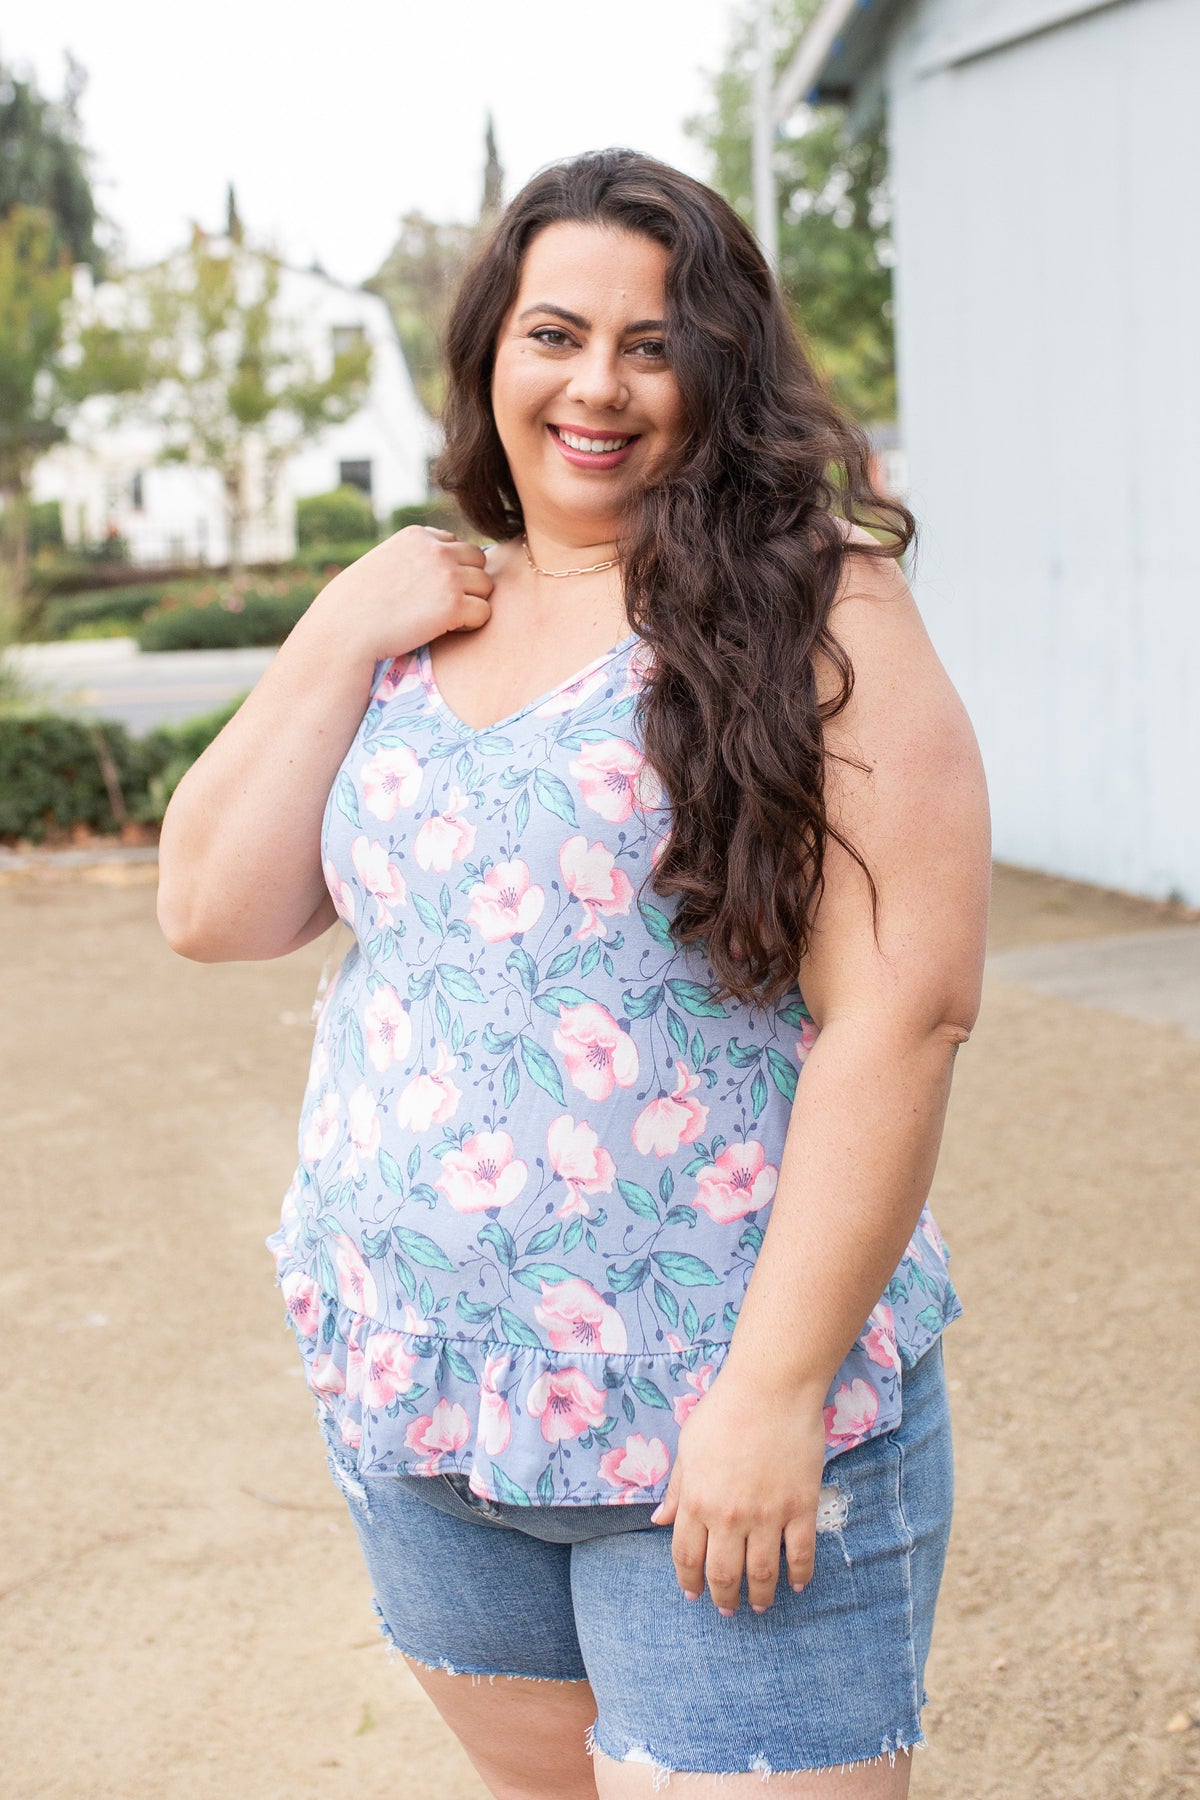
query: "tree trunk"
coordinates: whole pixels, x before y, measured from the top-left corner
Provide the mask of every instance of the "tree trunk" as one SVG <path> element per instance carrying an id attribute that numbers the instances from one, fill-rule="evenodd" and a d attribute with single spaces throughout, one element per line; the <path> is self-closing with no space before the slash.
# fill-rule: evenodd
<path id="1" fill-rule="evenodd" d="M 29 492 L 25 471 L 11 470 L 0 494 L 4 507 L 0 513 L 0 645 L 15 640 L 20 636 L 21 609 L 28 582 L 29 550 Z"/>

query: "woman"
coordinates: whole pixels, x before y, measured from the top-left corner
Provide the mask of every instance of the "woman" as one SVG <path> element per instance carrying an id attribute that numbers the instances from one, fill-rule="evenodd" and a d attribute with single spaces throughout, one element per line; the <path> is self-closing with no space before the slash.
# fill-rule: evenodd
<path id="1" fill-rule="evenodd" d="M 449 325 L 446 446 L 436 474 L 489 546 L 411 527 L 376 548 L 322 591 L 241 710 L 180 785 L 162 829 L 160 920 L 175 949 L 202 960 L 284 956 L 344 917 L 357 939 L 323 1004 L 301 1126 L 301 1161 L 271 1246 L 337 1476 L 358 1532 L 382 1623 L 498 1798 L 640 1797 L 678 1769 L 694 1794 L 905 1794 L 952 1505 L 952 1459 L 939 1334 L 961 1310 L 927 1205 L 956 1053 L 978 1014 L 990 871 L 986 793 L 974 736 L 896 566 L 913 521 L 871 487 L 866 443 L 811 373 L 753 237 L 716 193 L 648 157 L 610 149 L 543 170 L 513 201 L 461 286 Z"/>

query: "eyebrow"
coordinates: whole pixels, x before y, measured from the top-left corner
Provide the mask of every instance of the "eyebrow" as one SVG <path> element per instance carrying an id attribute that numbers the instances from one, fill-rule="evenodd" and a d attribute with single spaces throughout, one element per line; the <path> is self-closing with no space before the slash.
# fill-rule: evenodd
<path id="1" fill-rule="evenodd" d="M 552 303 L 539 302 L 525 309 L 518 317 L 518 323 L 537 312 L 548 313 L 554 315 L 581 329 L 591 329 L 591 322 L 582 316 Z M 625 333 L 651 329 L 662 330 L 666 322 L 661 319 L 644 319 L 630 323 L 623 328 Z"/>

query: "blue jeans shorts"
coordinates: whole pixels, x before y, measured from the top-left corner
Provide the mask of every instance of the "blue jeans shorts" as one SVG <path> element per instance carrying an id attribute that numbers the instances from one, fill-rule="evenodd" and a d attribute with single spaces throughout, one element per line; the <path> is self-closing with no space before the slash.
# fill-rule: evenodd
<path id="1" fill-rule="evenodd" d="M 761 1615 L 750 1610 L 745 1582 L 737 1612 L 722 1618 L 708 1594 L 690 1603 L 679 1588 L 671 1553 L 672 1526 L 648 1523 L 654 1504 L 555 1507 L 500 1504 L 472 1494 L 462 1474 L 357 1476 L 354 1456 L 327 1430 L 328 1458 L 358 1534 L 385 1639 L 421 1664 L 460 1674 L 590 1682 L 598 1711 L 586 1744 L 613 1759 L 654 1764 L 655 1783 L 669 1772 L 786 1772 L 868 1762 L 926 1745 L 919 1714 L 928 1697 L 922 1681 L 949 1535 L 953 1500 L 953 1455 L 940 1336 L 903 1377 L 901 1424 L 828 1460 L 824 1471 L 813 1578 L 798 1594 L 789 1587 L 783 1551 L 775 1599 Z"/>

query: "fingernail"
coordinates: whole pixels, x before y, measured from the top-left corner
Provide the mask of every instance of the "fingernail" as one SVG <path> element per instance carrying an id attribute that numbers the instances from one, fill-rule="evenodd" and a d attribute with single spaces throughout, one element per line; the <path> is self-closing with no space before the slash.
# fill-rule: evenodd
<path id="1" fill-rule="evenodd" d="M 701 1599 L 701 1594 L 700 1593 L 687 1590 L 683 1590 L 686 1598 L 690 1601 L 695 1601 Z"/>
<path id="2" fill-rule="evenodd" d="M 734 1609 L 728 1609 L 718 1606 L 717 1609 L 720 1614 L 725 1617 L 729 1617 L 734 1616 Z"/>
<path id="3" fill-rule="evenodd" d="M 761 1614 L 767 1610 L 766 1606 L 761 1606 L 751 1603 L 753 1612 Z"/>
<path id="4" fill-rule="evenodd" d="M 794 1583 L 789 1585 L 791 1585 L 792 1591 L 798 1593 L 802 1592 L 805 1584 L 798 1584 Z"/>
<path id="5" fill-rule="evenodd" d="M 653 1523 L 658 1522 L 662 1509 L 661 1505 L 654 1510 L 650 1516 L 650 1521 Z"/>

